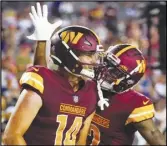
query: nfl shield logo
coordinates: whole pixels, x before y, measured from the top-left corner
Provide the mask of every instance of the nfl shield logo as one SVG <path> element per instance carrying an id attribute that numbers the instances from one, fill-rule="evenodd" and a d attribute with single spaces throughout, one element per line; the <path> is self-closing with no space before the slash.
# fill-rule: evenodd
<path id="1" fill-rule="evenodd" d="M 79 97 L 75 95 L 73 96 L 73 100 L 76 104 L 79 100 Z"/>

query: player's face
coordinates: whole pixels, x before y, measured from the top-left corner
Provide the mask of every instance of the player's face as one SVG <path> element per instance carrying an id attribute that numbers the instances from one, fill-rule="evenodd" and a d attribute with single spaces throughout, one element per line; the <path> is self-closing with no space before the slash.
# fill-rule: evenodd
<path id="1" fill-rule="evenodd" d="M 96 59 L 96 55 L 95 54 L 92 54 L 88 55 L 80 55 L 79 57 L 80 61 L 88 64 L 95 64 L 97 60 Z M 86 66 L 85 64 L 84 66 Z"/>
<path id="2" fill-rule="evenodd" d="M 97 63 L 97 59 L 96 54 L 92 54 L 86 55 L 88 54 L 84 55 L 80 55 L 79 57 L 80 61 L 85 63 L 85 65 L 83 65 L 83 68 L 89 70 L 95 70 L 93 68 L 95 67 L 92 65 Z M 88 80 L 90 78 L 83 77 L 84 80 Z M 90 65 L 87 65 L 88 64 Z"/>

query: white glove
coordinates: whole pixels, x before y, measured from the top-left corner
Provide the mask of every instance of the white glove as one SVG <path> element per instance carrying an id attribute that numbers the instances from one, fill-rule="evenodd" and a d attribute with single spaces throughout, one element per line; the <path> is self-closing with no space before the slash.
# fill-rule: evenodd
<path id="1" fill-rule="evenodd" d="M 102 111 L 103 109 L 104 111 L 104 104 L 107 108 L 109 106 L 109 102 L 108 104 L 109 99 L 105 98 L 101 99 L 98 101 L 98 105 Z"/>
<path id="2" fill-rule="evenodd" d="M 108 104 L 109 99 L 103 97 L 103 94 L 100 86 L 100 82 L 98 80 L 97 82 L 97 87 L 98 93 L 100 100 L 98 101 L 98 105 L 102 111 L 103 109 L 104 111 L 104 104 L 107 108 L 109 106 L 109 102 Z"/>
<path id="3" fill-rule="evenodd" d="M 34 6 L 31 6 L 31 13 L 29 13 L 31 19 L 35 28 L 35 30 L 33 34 L 29 36 L 26 37 L 32 40 L 41 40 L 45 41 L 50 40 L 50 39 L 52 36 L 54 32 L 62 23 L 61 19 L 53 24 L 49 23 L 47 19 L 48 15 L 48 10 L 47 5 L 43 5 L 43 8 L 41 12 L 41 8 L 40 3 L 35 4 L 37 5 L 37 11 L 36 11 Z M 43 10 L 43 14 L 42 12 Z"/>

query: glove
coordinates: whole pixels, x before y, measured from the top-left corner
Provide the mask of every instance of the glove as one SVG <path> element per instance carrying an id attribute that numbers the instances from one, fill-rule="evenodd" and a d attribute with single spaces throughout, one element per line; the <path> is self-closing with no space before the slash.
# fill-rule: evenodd
<path id="1" fill-rule="evenodd" d="M 40 3 L 35 4 L 37 5 L 37 11 L 36 11 L 34 6 L 31 6 L 31 13 L 29 13 L 31 19 L 35 28 L 35 30 L 33 34 L 29 36 L 26 37 L 29 39 L 34 40 L 38 40 L 45 41 L 50 40 L 50 39 L 55 31 L 62 23 L 61 19 L 53 24 L 49 23 L 47 19 L 48 15 L 48 10 L 47 5 L 43 5 L 43 8 L 41 12 L 41 8 Z M 43 10 L 43 14 L 42 12 Z"/>
<path id="2" fill-rule="evenodd" d="M 109 102 L 108 104 L 109 99 L 105 98 L 101 99 L 98 101 L 98 105 L 102 111 L 103 109 L 104 111 L 104 104 L 107 108 L 109 106 Z"/>
<path id="3" fill-rule="evenodd" d="M 103 109 L 104 111 L 104 104 L 107 108 L 109 106 L 109 102 L 108 104 L 109 99 L 103 97 L 103 95 L 100 85 L 100 81 L 97 81 L 97 87 L 98 93 L 100 100 L 98 101 L 98 105 L 102 111 Z"/>

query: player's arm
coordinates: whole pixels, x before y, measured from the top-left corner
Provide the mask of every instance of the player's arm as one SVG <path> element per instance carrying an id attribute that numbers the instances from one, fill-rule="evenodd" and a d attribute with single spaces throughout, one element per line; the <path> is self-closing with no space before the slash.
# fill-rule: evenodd
<path id="1" fill-rule="evenodd" d="M 95 113 L 94 111 L 92 114 L 88 116 L 89 117 L 85 120 L 84 125 L 84 127 L 82 129 L 80 133 L 79 139 L 77 143 L 77 145 L 86 145 L 86 142 L 89 130 L 91 122 Z"/>
<path id="2" fill-rule="evenodd" d="M 35 53 L 33 65 L 41 65 L 46 66 L 47 58 L 46 58 L 50 49 L 48 50 L 46 41 L 50 41 L 50 40 L 56 30 L 62 23 L 62 21 L 61 20 L 57 21 L 53 24 L 51 24 L 48 20 L 48 9 L 47 5 L 44 5 L 41 7 L 40 3 L 37 3 L 36 6 L 36 10 L 34 6 L 31 6 L 31 8 L 30 17 L 35 28 L 35 30 L 33 34 L 29 36 L 26 37 L 29 38 L 29 39 L 37 41 L 37 45 Z"/>
<path id="3" fill-rule="evenodd" d="M 46 41 L 37 41 L 37 45 L 34 56 L 34 60 L 33 65 L 39 65 L 47 67 L 46 56 Z"/>
<path id="4" fill-rule="evenodd" d="M 35 92 L 30 90 L 24 89 L 21 93 L 15 107 L 15 111 L 13 112 L 5 129 L 2 139 L 4 145 L 26 145 L 26 142 L 23 137 L 24 134 L 27 130 L 31 124 L 33 120 L 37 114 L 42 105 L 42 101 L 40 96 Z"/>
<path id="5" fill-rule="evenodd" d="M 134 123 L 135 126 L 140 133 L 146 140 L 150 145 L 166 145 L 165 137 L 163 135 L 158 129 L 155 125 L 152 119 L 148 119 L 137 123 Z"/>

